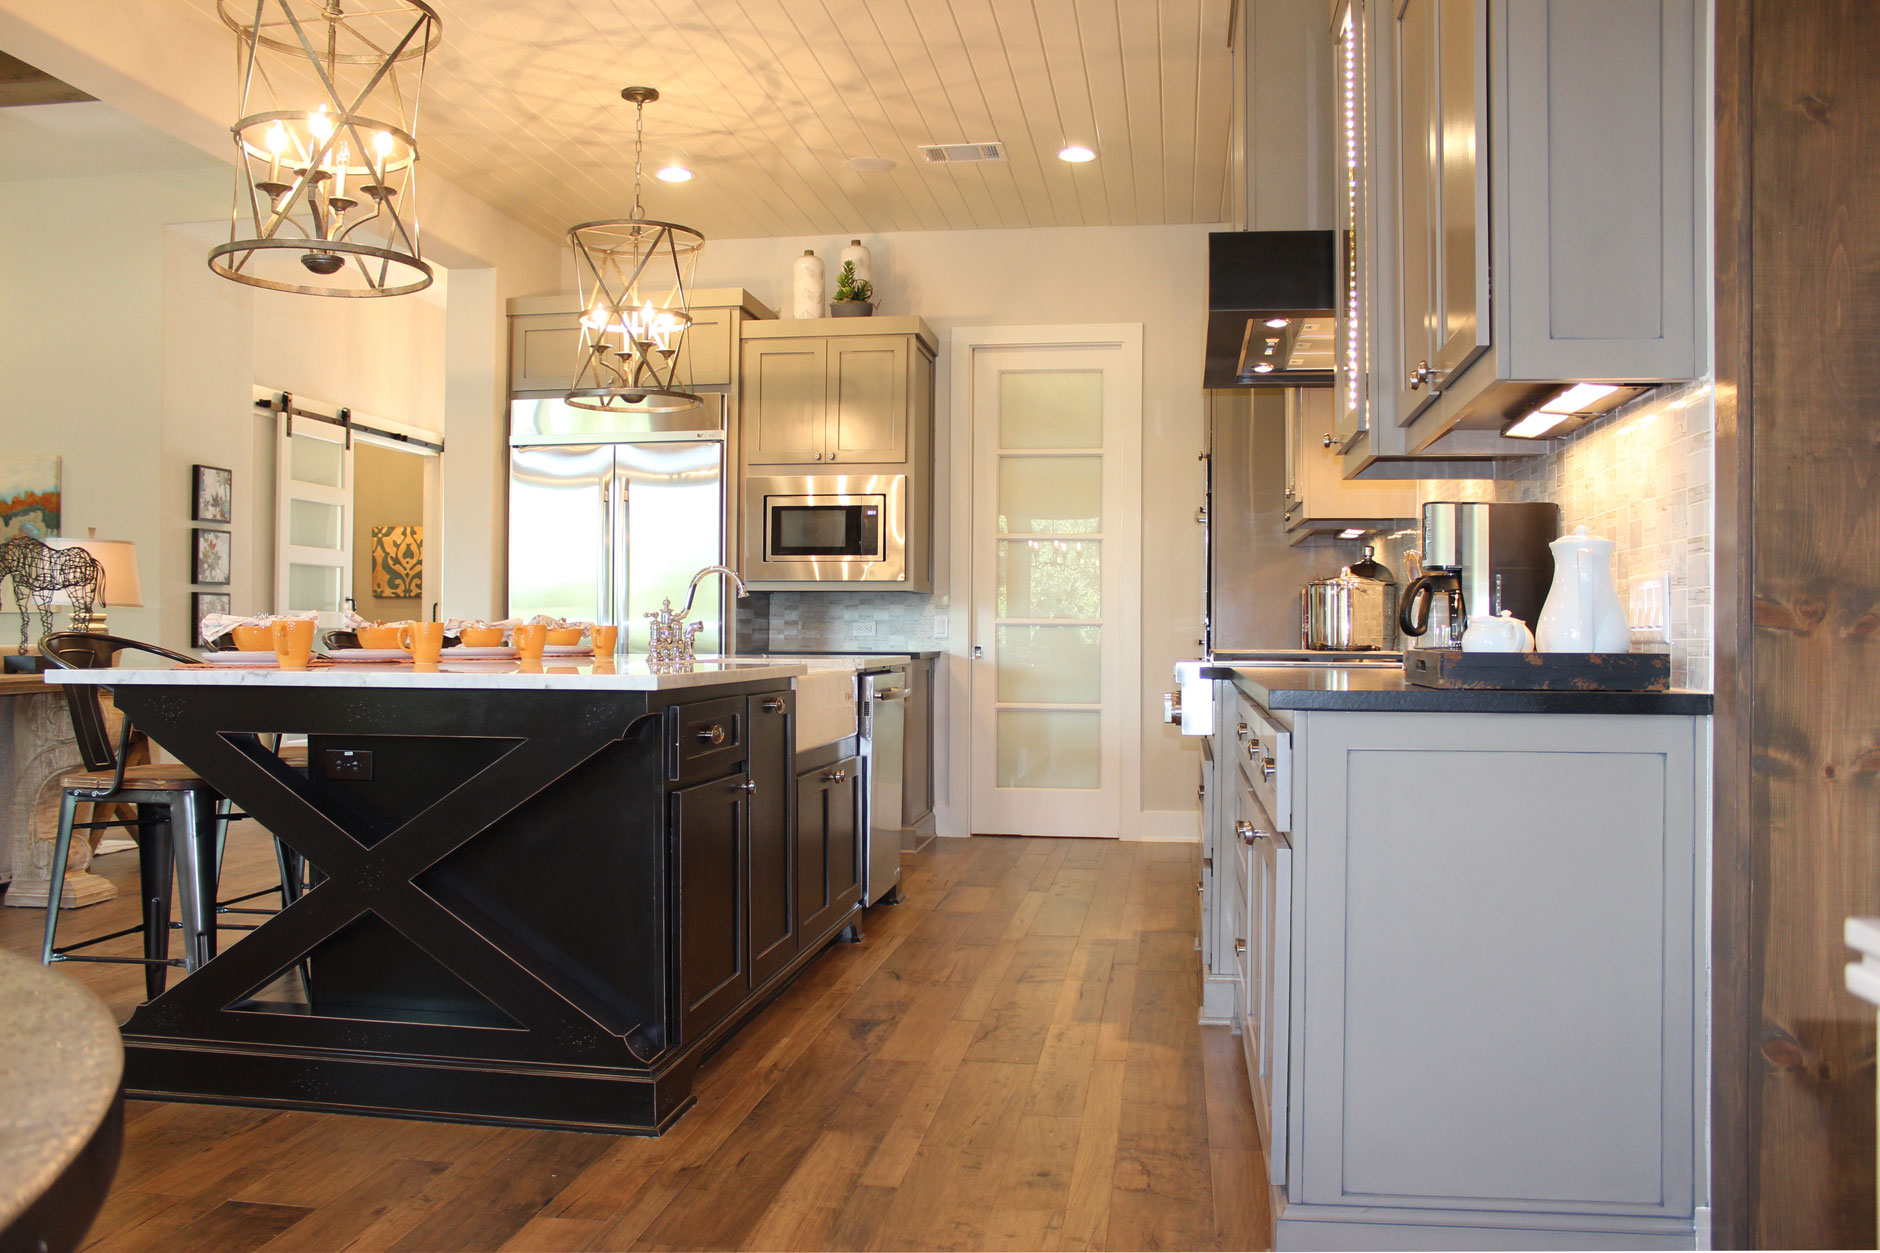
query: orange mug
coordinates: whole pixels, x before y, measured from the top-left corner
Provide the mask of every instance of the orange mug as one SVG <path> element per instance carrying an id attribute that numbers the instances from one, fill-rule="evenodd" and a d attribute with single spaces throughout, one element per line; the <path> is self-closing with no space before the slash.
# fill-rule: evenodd
<path id="1" fill-rule="evenodd" d="M 270 625 L 250 624 L 233 627 L 231 634 L 237 649 L 244 651 L 268 651 L 274 647 L 272 634 Z"/>
<path id="2" fill-rule="evenodd" d="M 356 628 L 355 633 L 360 648 L 371 650 L 389 650 L 399 648 L 400 627 L 387 625 L 370 625 Z"/>
<path id="3" fill-rule="evenodd" d="M 441 655 L 444 627 L 440 622 L 407 623 L 399 628 L 397 646 L 411 655 L 414 662 L 425 663 L 436 663 Z"/>
<path id="4" fill-rule="evenodd" d="M 597 658 L 613 657 L 617 650 L 619 627 L 615 625 L 596 625 L 592 630 L 594 652 Z"/>
<path id="5" fill-rule="evenodd" d="M 306 670 L 310 664 L 316 624 L 311 619 L 278 619 L 271 623 L 269 629 L 279 668 L 283 670 Z"/>
<path id="6" fill-rule="evenodd" d="M 540 661 L 546 642 L 547 628 L 542 623 L 516 625 L 512 630 L 512 643 L 524 660 Z"/>
<path id="7" fill-rule="evenodd" d="M 565 627 L 563 628 L 546 628 L 545 640 L 546 644 L 561 647 L 573 646 L 579 643 L 584 629 L 580 627 Z"/>
<path id="8" fill-rule="evenodd" d="M 502 627 L 465 627 L 460 630 L 459 640 L 462 646 L 475 648 L 498 647 L 502 644 L 503 636 Z"/>

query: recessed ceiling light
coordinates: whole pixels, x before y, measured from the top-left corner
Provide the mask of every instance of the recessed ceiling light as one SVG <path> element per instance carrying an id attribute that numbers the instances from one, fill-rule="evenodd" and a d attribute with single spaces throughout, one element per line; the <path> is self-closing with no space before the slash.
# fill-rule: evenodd
<path id="1" fill-rule="evenodd" d="M 675 165 L 670 165 L 657 171 L 655 177 L 662 181 L 670 183 L 682 183 L 691 180 L 694 176 L 692 171 L 681 166 Z"/>
<path id="2" fill-rule="evenodd" d="M 1079 145 L 1070 145 L 1061 149 L 1058 154 L 1059 159 L 1069 163 L 1084 163 L 1094 161 L 1096 154 L 1092 149 Z"/>
<path id="3" fill-rule="evenodd" d="M 885 172 L 894 168 L 897 162 L 889 158 L 874 156 L 860 156 L 848 159 L 845 164 L 849 169 L 859 172 Z"/>

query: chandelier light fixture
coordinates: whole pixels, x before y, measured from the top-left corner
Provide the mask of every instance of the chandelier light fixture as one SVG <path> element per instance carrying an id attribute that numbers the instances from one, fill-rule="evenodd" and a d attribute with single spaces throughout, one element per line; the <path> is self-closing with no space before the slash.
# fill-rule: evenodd
<path id="1" fill-rule="evenodd" d="M 208 260 L 213 271 L 238 282 L 279 291 L 345 297 L 395 296 L 420 291 L 433 281 L 432 269 L 422 260 L 417 212 L 417 116 L 425 63 L 442 36 L 438 14 L 419 0 L 218 0 L 218 15 L 236 34 L 242 114 L 233 129 L 237 172 L 229 242 L 214 247 Z"/>
<path id="2" fill-rule="evenodd" d="M 651 87 L 627 87 L 620 95 L 635 105 L 634 203 L 630 217 L 581 223 L 568 230 L 580 286 L 582 317 L 579 361 L 566 403 L 582 409 L 650 414 L 678 414 L 698 408 L 704 402 L 679 379 L 679 359 L 684 336 L 691 325 L 686 296 L 705 237 L 693 228 L 647 218 L 641 202 L 644 106 L 660 97 Z"/>

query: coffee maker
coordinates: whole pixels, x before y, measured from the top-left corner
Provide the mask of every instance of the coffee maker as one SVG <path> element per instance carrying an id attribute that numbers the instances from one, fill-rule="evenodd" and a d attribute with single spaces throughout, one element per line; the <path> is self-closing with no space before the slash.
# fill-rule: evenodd
<path id="1" fill-rule="evenodd" d="M 1443 638 L 1423 645 L 1458 648 L 1470 614 L 1495 616 L 1505 611 L 1535 627 L 1553 577 L 1553 557 L 1547 545 L 1559 535 L 1559 506 L 1551 503 L 1427 502 L 1421 510 L 1422 574 L 1407 585 L 1400 604 L 1399 625 L 1406 637 L 1421 637 L 1429 630 L 1432 600 L 1444 596 L 1448 610 Z"/>

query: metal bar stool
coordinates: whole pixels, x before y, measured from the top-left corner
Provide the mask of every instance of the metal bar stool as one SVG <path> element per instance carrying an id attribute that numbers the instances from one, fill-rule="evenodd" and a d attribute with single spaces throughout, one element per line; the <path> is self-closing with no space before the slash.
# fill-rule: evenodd
<path id="1" fill-rule="evenodd" d="M 252 893 L 220 906 L 215 898 L 228 822 L 243 815 L 231 814 L 227 800 L 189 768 L 174 764 L 130 766 L 125 762 L 133 727 L 123 718 L 116 744 L 112 743 L 99 686 L 64 684 L 80 755 L 88 769 L 65 777 L 42 951 L 42 962 L 71 961 L 145 965 L 147 997 L 161 995 L 172 965 L 193 971 L 216 955 L 217 912 L 270 912 L 231 908 L 273 889 Z M 55 941 L 67 857 L 74 830 L 130 825 L 139 829 L 139 865 L 143 920 L 139 925 L 61 947 Z M 79 632 L 49 634 L 40 644 L 41 655 L 60 668 L 93 668 L 111 664 L 120 651 L 135 651 L 191 665 L 196 659 L 136 640 Z M 143 958 L 82 955 L 77 951 L 140 932 L 145 937 Z M 135 820 L 75 822 L 80 803 L 134 805 Z M 182 917 L 183 958 L 169 958 L 171 880 L 173 871 Z M 283 863 L 282 903 L 291 900 L 287 868 Z"/>

